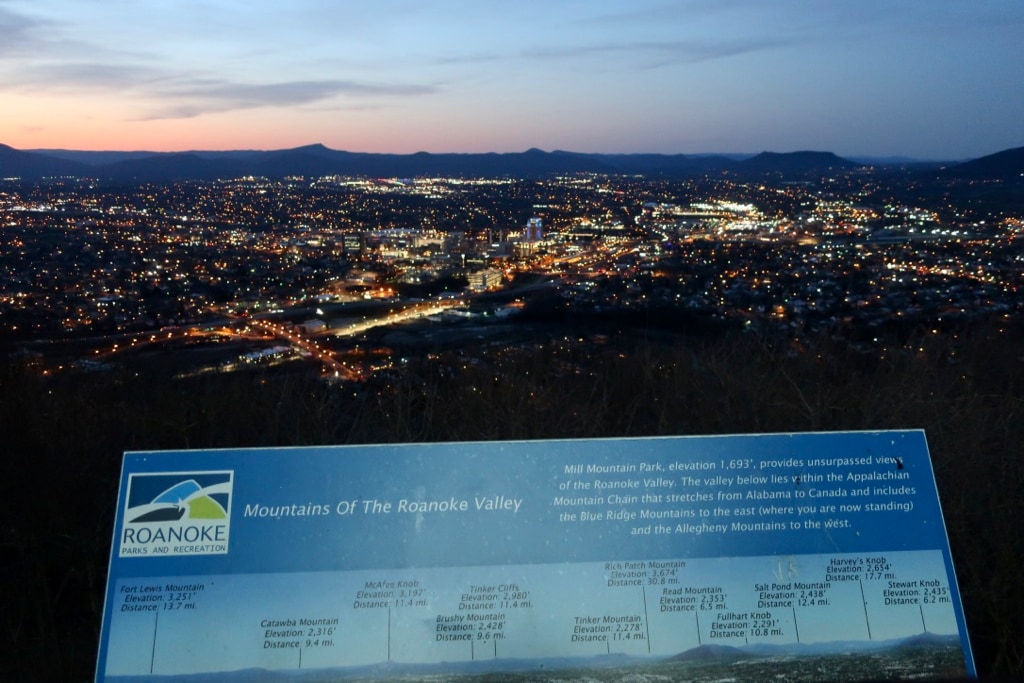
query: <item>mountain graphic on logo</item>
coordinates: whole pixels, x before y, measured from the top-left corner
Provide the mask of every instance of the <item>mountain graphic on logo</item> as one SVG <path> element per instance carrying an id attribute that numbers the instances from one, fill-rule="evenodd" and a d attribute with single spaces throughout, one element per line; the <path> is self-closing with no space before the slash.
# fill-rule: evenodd
<path id="1" fill-rule="evenodd" d="M 174 521 L 185 519 L 227 519 L 227 514 L 224 507 L 211 496 L 222 492 L 223 484 L 202 488 L 193 478 L 180 482 L 160 493 L 150 503 L 136 506 L 128 509 L 129 523 L 140 523 Z"/>

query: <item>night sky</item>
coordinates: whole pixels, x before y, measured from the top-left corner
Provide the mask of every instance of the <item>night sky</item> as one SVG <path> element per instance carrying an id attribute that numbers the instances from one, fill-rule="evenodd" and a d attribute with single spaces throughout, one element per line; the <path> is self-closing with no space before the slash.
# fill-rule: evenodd
<path id="1" fill-rule="evenodd" d="M 1024 143 L 1024 2 L 1013 0 L 381 0 L 355 2 L 347 0 L 0 0 L 0 142 L 22 149 L 61 148 L 99 150 L 276 149 L 320 142 L 335 149 L 375 152 L 511 152 L 533 147 L 583 152 L 744 153 L 825 149 L 846 156 L 896 156 L 949 160 L 981 156 Z"/>

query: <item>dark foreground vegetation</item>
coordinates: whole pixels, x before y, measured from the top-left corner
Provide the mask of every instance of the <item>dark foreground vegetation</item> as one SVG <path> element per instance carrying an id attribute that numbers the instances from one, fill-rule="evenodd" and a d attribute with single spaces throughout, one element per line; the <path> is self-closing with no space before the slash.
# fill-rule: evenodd
<path id="1" fill-rule="evenodd" d="M 357 387 L 326 384 L 300 371 L 274 371 L 174 381 L 161 374 L 114 372 L 46 382 L 10 361 L 0 368 L 0 447 L 4 452 L 2 551 L 3 604 L 1 610 L 4 680 L 86 681 L 93 675 L 121 456 L 124 450 L 298 445 L 772 432 L 859 429 L 924 428 L 928 436 L 979 671 L 984 676 L 1011 677 L 1024 672 L 1024 583 L 1021 579 L 1024 482 L 1024 330 L 1018 325 L 994 325 L 967 333 L 937 335 L 926 329 L 912 335 L 897 350 L 867 352 L 830 337 L 797 344 L 737 332 L 710 338 L 599 335 L 572 343 L 546 340 L 525 351 L 444 351 L 409 361 L 401 371 Z"/>

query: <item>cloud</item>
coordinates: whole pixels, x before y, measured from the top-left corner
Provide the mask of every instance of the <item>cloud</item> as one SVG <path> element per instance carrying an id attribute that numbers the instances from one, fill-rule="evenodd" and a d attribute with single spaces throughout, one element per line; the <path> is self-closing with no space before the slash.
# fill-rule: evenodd
<path id="1" fill-rule="evenodd" d="M 633 60 L 627 65 L 634 69 L 638 60 L 645 69 L 681 64 L 693 64 L 789 46 L 798 41 L 788 36 L 754 36 L 750 37 L 710 40 L 644 41 L 640 42 L 610 42 L 552 47 L 548 46 L 503 53 L 495 52 L 449 55 L 436 59 L 434 63 L 440 65 L 476 65 L 498 62 L 513 62 L 517 60 L 554 61 L 588 60 L 596 57 L 607 56 L 614 62 L 626 64 L 626 60 Z"/>
<path id="2" fill-rule="evenodd" d="M 82 62 L 62 62 L 24 65 L 13 74 L 2 80 L 7 87 L 31 91 L 48 91 L 77 92 L 101 90 L 121 92 L 138 88 L 149 82 L 158 81 L 166 77 L 162 71 L 146 67 Z"/>
<path id="3" fill-rule="evenodd" d="M 205 114 L 268 107 L 291 107 L 326 101 L 336 97 L 358 98 L 364 105 L 366 99 L 425 96 L 437 92 L 437 86 L 416 84 L 393 84 L 340 79 L 316 79 L 258 83 L 250 83 L 144 66 L 80 62 L 28 64 L 0 79 L 6 88 L 35 93 L 43 92 L 67 94 L 116 95 L 124 102 L 130 102 L 146 111 L 135 120 L 192 118 Z"/>
<path id="4" fill-rule="evenodd" d="M 357 78 L 335 78 L 321 68 L 297 70 L 282 79 L 265 76 L 263 81 L 249 82 L 250 74 L 240 75 L 217 73 L 211 63 L 187 64 L 163 44 L 101 41 L 86 31 L 76 30 L 76 21 L 71 15 L 60 19 L 32 16 L 0 0 L 0 89 L 37 95 L 84 96 L 90 98 L 113 97 L 119 104 L 144 112 L 142 119 L 182 118 L 242 109 L 300 106 L 346 96 L 354 105 L 373 106 L 375 98 L 415 97 L 432 94 L 439 89 L 436 85 L 402 82 L 402 73 L 393 79 Z"/>
<path id="5" fill-rule="evenodd" d="M 630 54 L 644 58 L 648 67 L 658 67 L 672 64 L 692 64 L 775 48 L 789 44 L 790 40 L 779 37 L 772 38 L 755 37 L 713 41 L 670 41 L 623 43 L 613 43 L 538 49 L 525 52 L 524 57 L 539 59 L 570 59 L 588 57 L 601 54 L 616 55 Z"/>
<path id="6" fill-rule="evenodd" d="M 437 91 L 433 86 L 379 84 L 342 80 L 316 80 L 255 84 L 241 83 L 218 79 L 193 79 L 164 84 L 152 90 L 152 94 L 168 105 L 158 107 L 143 119 L 189 118 L 204 114 L 264 107 L 288 107 L 308 104 L 342 96 L 396 97 L 429 95 Z"/>
<path id="7" fill-rule="evenodd" d="M 43 36 L 39 35 L 39 30 L 48 26 L 48 22 L 31 18 L 25 15 L 14 12 L 0 6 L 0 35 L 4 36 L 0 44 L 0 56 L 5 56 L 30 53 L 42 43 L 50 43 Z"/>
<path id="8" fill-rule="evenodd" d="M 848 2 L 823 2 L 812 0 L 671 0 L 649 4 L 637 3 L 606 12 L 578 18 L 575 24 L 585 29 L 632 31 L 641 30 L 657 33 L 668 27 L 687 38 L 711 37 L 705 40 L 730 42 L 739 36 L 785 38 L 792 44 L 828 44 L 835 41 L 904 40 L 909 36 L 922 36 L 929 39 L 942 39 L 967 32 L 1022 26 L 1024 20 L 1023 5 L 1003 0 L 905 0 L 899 3 L 888 0 L 860 0 Z"/>
<path id="9" fill-rule="evenodd" d="M 764 0 L 725 0 L 675 0 L 674 2 L 649 4 L 640 3 L 623 5 L 621 9 L 614 5 L 615 10 L 582 17 L 576 22 L 582 25 L 593 25 L 603 27 L 621 27 L 627 24 L 639 24 L 645 26 L 654 26 L 668 22 L 678 25 L 682 22 L 694 21 L 705 15 L 718 15 L 737 9 L 747 12 L 759 9 Z M 785 0 L 776 0 L 774 6 Z"/>

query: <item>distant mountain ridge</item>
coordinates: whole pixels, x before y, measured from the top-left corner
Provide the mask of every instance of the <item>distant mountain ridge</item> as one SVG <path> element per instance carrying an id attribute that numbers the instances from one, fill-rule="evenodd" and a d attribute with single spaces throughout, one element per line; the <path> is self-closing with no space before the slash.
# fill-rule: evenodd
<path id="1" fill-rule="evenodd" d="M 747 171 L 760 173 L 803 174 L 816 172 L 823 170 L 848 170 L 862 166 L 861 164 L 842 158 L 830 152 L 800 151 L 789 153 L 777 153 L 765 151 L 741 163 Z"/>
<path id="2" fill-rule="evenodd" d="M 630 680 L 631 667 L 680 664 L 698 666 L 710 665 L 729 666 L 765 657 L 807 657 L 835 655 L 850 656 L 884 652 L 899 653 L 906 650 L 961 649 L 959 636 L 924 633 L 912 637 L 880 641 L 862 641 L 823 643 L 811 645 L 749 645 L 737 647 L 713 644 L 704 644 L 672 656 L 628 655 L 622 653 L 576 656 L 529 658 L 501 658 L 412 663 L 389 661 L 371 664 L 303 670 L 272 670 L 257 668 L 211 673 L 183 674 L 166 678 L 183 683 L 248 683 L 252 681 L 290 683 L 323 683 L 327 681 L 365 680 L 406 680 L 493 676 L 495 680 L 534 680 L 540 672 L 543 678 L 563 678 L 557 673 L 571 671 L 576 674 L 606 670 L 619 670 L 621 680 Z M 161 678 L 148 675 L 119 675 L 105 677 L 112 683 L 146 683 Z"/>
<path id="3" fill-rule="evenodd" d="M 946 177 L 973 179 L 1007 179 L 1024 177 L 1024 146 L 1005 150 L 969 161 L 947 167 L 939 174 Z"/>
<path id="4" fill-rule="evenodd" d="M 67 150 L 19 151 L 6 146 L 0 147 L 0 177 L 33 180 L 56 176 L 86 177 L 123 183 L 189 180 L 209 180 L 253 176 L 277 179 L 289 176 L 318 177 L 330 175 L 407 178 L 437 176 L 542 178 L 575 173 L 634 174 L 688 177 L 724 173 L 736 175 L 771 173 L 815 172 L 837 167 L 851 168 L 856 165 L 826 152 L 811 160 L 805 156 L 809 153 L 779 154 L 767 159 L 762 155 L 749 159 L 737 159 L 732 155 L 634 154 L 594 154 L 533 149 L 517 153 L 438 153 L 390 154 L 337 151 L 318 143 L 290 149 L 266 151 L 198 151 L 165 153 L 149 152 L 86 152 Z"/>
<path id="5" fill-rule="evenodd" d="M 806 178 L 863 168 L 861 164 L 825 151 L 765 152 L 743 159 L 737 155 L 631 154 L 598 154 L 532 149 L 516 153 L 443 153 L 385 154 L 333 150 L 319 143 L 290 149 L 263 151 L 254 150 L 167 152 L 138 152 L 51 150 L 22 151 L 0 144 L 0 178 L 35 180 L 50 177 L 81 177 L 123 183 L 211 180 L 253 176 L 277 179 L 289 176 L 320 177 L 329 175 L 409 178 L 429 176 L 539 179 L 563 174 L 588 173 L 689 177 L 725 174 L 732 177 L 782 176 L 788 178 Z M 945 168 L 944 173 L 978 178 L 990 174 L 1005 178 L 1024 171 L 1024 147 Z"/>
<path id="6" fill-rule="evenodd" d="M 36 153 L 20 151 L 6 145 L 0 144 L 0 178 L 17 177 L 21 178 L 34 179 L 42 177 L 85 175 L 86 167 L 77 162 Z"/>

